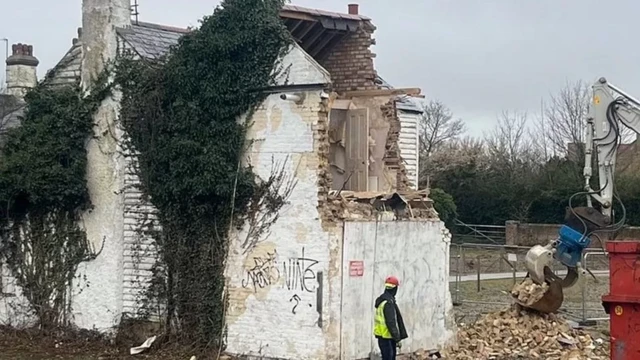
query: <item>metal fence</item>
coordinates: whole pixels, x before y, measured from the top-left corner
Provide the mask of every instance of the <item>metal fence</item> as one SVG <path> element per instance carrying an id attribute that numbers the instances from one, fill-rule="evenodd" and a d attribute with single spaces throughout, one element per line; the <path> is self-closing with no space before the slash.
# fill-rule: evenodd
<path id="1" fill-rule="evenodd" d="M 525 279 L 524 256 L 531 247 L 485 244 L 451 244 L 450 271 L 450 288 L 457 315 L 460 321 L 467 317 L 476 317 L 484 313 L 504 308 L 512 303 L 510 291 L 515 284 Z M 609 281 L 608 260 L 605 252 L 600 249 L 589 249 L 584 253 L 582 262 L 589 272 L 574 287 L 565 289 L 565 298 L 561 312 L 568 318 L 584 325 L 591 325 L 608 319 L 601 302 L 601 296 L 608 292 Z M 566 274 L 566 268 L 554 260 L 552 270 L 559 276 Z"/>
<path id="2" fill-rule="evenodd" d="M 468 244 L 472 243 L 479 244 L 488 244 L 504 245 L 506 242 L 506 226 L 500 225 L 487 225 L 467 224 L 457 220 L 455 222 L 455 229 L 452 241 L 457 244 Z"/>

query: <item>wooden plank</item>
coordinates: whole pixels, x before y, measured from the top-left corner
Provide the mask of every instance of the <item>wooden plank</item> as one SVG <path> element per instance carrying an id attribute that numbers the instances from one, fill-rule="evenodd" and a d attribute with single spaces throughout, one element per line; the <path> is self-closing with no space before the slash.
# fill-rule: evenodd
<path id="1" fill-rule="evenodd" d="M 381 96 L 398 96 L 403 95 L 416 96 L 420 95 L 421 89 L 419 88 L 399 88 L 397 89 L 387 89 L 365 90 L 359 90 L 344 92 L 342 95 L 345 97 L 352 97 Z"/>
<path id="2" fill-rule="evenodd" d="M 368 169 L 368 134 L 369 130 L 368 117 L 368 108 L 350 110 L 347 112 L 346 137 L 345 143 L 346 147 L 347 176 L 348 178 L 346 189 L 356 191 L 367 191 Z"/>
<path id="3" fill-rule="evenodd" d="M 281 11 L 280 12 L 280 17 L 285 18 L 300 20 L 310 21 L 317 22 L 316 18 L 310 15 L 303 13 L 291 11 L 283 10 Z"/>

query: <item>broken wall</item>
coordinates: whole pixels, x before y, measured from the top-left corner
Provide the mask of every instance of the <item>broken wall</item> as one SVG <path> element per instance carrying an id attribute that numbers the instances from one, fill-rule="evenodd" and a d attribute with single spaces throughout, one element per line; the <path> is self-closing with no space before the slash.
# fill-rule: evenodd
<path id="1" fill-rule="evenodd" d="M 330 119 L 330 159 L 334 190 L 371 191 L 382 191 L 389 192 L 397 190 L 404 190 L 409 188 L 409 181 L 400 151 L 400 135 L 401 125 L 395 105 L 395 97 L 388 95 L 373 95 L 367 96 L 360 96 L 337 100 L 333 101 Z"/>
<path id="2" fill-rule="evenodd" d="M 339 242 L 342 228 L 324 225 L 324 215 L 318 211 L 326 201 L 330 178 L 328 174 L 328 117 L 327 100 L 321 98 L 322 88 L 301 90 L 294 87 L 285 94 L 298 94 L 302 99 L 300 103 L 280 99 L 280 93 L 270 95 L 252 116 L 248 137 L 253 141 L 247 155 L 247 160 L 261 178 L 266 179 L 283 164 L 288 180 L 296 181 L 287 203 L 279 212 L 277 221 L 263 235 L 257 236 L 248 222 L 242 230 L 231 234 L 230 250 L 225 274 L 228 288 L 227 333 L 227 349 L 230 353 L 284 359 L 326 359 L 328 354 L 339 354 L 340 266 Z M 300 51 L 296 53 L 289 79 L 290 84 L 319 84 L 329 82 L 327 72 Z M 257 217 L 271 216 L 261 212 Z"/>
<path id="3" fill-rule="evenodd" d="M 257 175 L 266 179 L 272 172 L 275 164 L 286 164 L 286 172 L 297 181 L 287 204 L 280 211 L 278 220 L 271 227 L 268 233 L 254 239 L 249 225 L 241 231 L 233 234 L 226 274 L 228 282 L 229 306 L 227 313 L 228 351 L 232 353 L 288 359 L 325 359 L 327 353 L 337 353 L 339 347 L 338 322 L 340 289 L 335 287 L 339 267 L 337 251 L 340 232 L 338 228 L 333 231 L 323 228 L 317 208 L 319 204 L 318 172 L 322 162 L 317 154 L 319 149 L 318 130 L 324 111 L 319 92 L 307 92 L 303 105 L 279 99 L 279 95 L 271 95 L 252 117 L 253 124 L 249 136 L 255 141 L 247 156 Z"/>

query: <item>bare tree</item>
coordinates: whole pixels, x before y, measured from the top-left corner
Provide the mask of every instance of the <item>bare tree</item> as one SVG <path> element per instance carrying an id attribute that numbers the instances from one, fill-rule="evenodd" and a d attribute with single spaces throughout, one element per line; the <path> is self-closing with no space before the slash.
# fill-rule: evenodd
<path id="1" fill-rule="evenodd" d="M 524 158 L 531 146 L 531 141 L 526 137 L 527 113 L 520 113 L 505 111 L 497 118 L 497 123 L 492 132 L 485 135 L 487 147 L 490 156 L 495 159 L 510 167 L 520 161 L 525 160 Z"/>
<path id="2" fill-rule="evenodd" d="M 581 178 L 585 152 L 586 121 L 588 114 L 591 96 L 591 89 L 589 84 L 583 81 L 578 81 L 573 83 L 568 83 L 558 93 L 551 95 L 549 101 L 544 108 L 544 116 L 536 133 L 532 133 L 532 137 L 536 140 L 536 144 L 539 148 L 544 147 L 547 159 L 552 156 L 566 157 L 575 162 L 575 177 Z M 622 144 L 627 144 L 635 140 L 635 133 L 623 125 L 620 140 Z M 626 146 L 619 146 L 617 155 L 622 155 L 632 147 Z M 629 162 L 621 161 L 618 171 L 625 171 Z"/>
<path id="3" fill-rule="evenodd" d="M 549 140 L 554 153 L 559 154 L 566 153 L 568 144 L 574 144 L 579 145 L 579 156 L 584 154 L 585 127 L 589 104 L 590 94 L 590 88 L 587 83 L 580 81 L 573 83 L 567 83 L 565 87 L 556 94 L 550 96 L 550 100 L 544 111 L 546 124 L 545 135 Z"/>
<path id="4" fill-rule="evenodd" d="M 433 100 L 424 105 L 422 118 L 420 124 L 420 136 L 419 134 L 420 151 L 423 156 L 427 157 L 447 141 L 455 139 L 465 132 L 465 126 L 462 119 L 454 119 L 450 109 L 437 100 Z"/>
<path id="5" fill-rule="evenodd" d="M 453 139 L 444 143 L 428 158 L 428 162 L 423 163 L 420 168 L 420 186 L 424 187 L 428 185 L 431 178 L 437 180 L 439 175 L 452 169 L 471 166 L 477 170 L 484 169 L 488 164 L 488 160 L 485 149 L 485 145 L 482 140 L 467 136 L 460 139 Z"/>

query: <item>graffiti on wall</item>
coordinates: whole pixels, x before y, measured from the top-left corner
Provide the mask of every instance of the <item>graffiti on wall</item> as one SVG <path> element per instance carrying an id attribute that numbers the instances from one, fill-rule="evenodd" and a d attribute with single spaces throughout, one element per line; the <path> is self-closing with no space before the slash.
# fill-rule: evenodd
<path id="1" fill-rule="evenodd" d="M 304 306 L 311 308 L 313 299 L 309 296 L 303 296 L 306 294 L 313 294 L 316 292 L 318 285 L 316 266 L 319 261 L 311 257 L 306 256 L 304 246 L 298 256 L 289 257 L 283 262 L 279 263 L 277 250 L 268 251 L 263 254 L 252 256 L 251 264 L 245 271 L 244 277 L 241 284 L 243 288 L 252 288 L 255 294 L 258 290 L 270 287 L 282 281 L 282 287 L 290 292 L 289 298 L 289 302 L 292 306 L 290 311 L 295 314 Z"/>
<path id="2" fill-rule="evenodd" d="M 288 258 L 282 265 L 282 272 L 284 279 L 284 285 L 290 291 L 294 292 L 289 301 L 293 305 L 291 310 L 293 314 L 296 314 L 303 302 L 301 294 L 308 293 L 315 293 L 317 286 L 317 276 L 315 266 L 320 262 L 313 258 L 305 256 L 305 250 L 303 246 L 300 256 Z M 308 301 L 305 305 L 310 308 L 314 306 Z"/>
<path id="3" fill-rule="evenodd" d="M 305 257 L 305 251 L 303 246 L 300 257 L 291 257 L 284 263 L 282 265 L 284 280 L 284 284 L 289 291 L 314 292 L 317 284 L 316 277 L 316 273 L 314 268 L 318 261 L 312 258 Z"/>
<path id="4" fill-rule="evenodd" d="M 280 279 L 280 272 L 277 265 L 277 251 L 273 249 L 273 252 L 268 252 L 262 256 L 253 256 L 253 266 L 246 270 L 245 278 L 242 281 L 242 287 L 245 288 L 252 287 L 256 293 L 260 289 L 265 288 L 277 283 Z"/>

